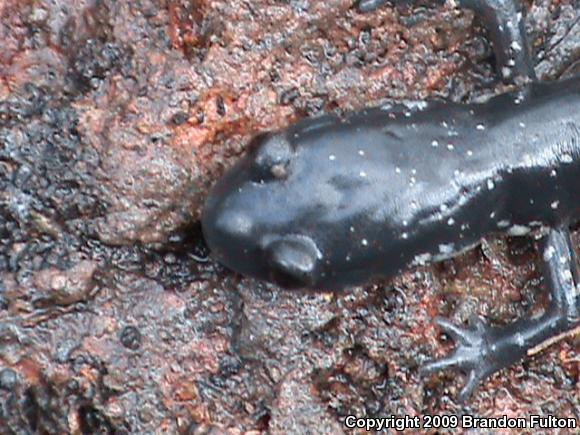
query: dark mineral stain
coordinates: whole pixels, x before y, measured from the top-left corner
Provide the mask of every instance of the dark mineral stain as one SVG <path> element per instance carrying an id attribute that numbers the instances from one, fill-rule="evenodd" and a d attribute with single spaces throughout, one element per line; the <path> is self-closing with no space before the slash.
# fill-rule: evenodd
<path id="1" fill-rule="evenodd" d="M 121 332 L 120 337 L 121 342 L 123 345 L 125 347 L 132 350 L 136 350 L 140 347 L 141 343 L 141 335 L 139 331 L 136 327 L 132 326 L 125 326 Z"/>
<path id="2" fill-rule="evenodd" d="M 112 434 L 116 432 L 112 426 L 100 411 L 90 406 L 86 405 L 80 407 L 78 411 L 81 432 L 86 435 L 98 433 Z"/>

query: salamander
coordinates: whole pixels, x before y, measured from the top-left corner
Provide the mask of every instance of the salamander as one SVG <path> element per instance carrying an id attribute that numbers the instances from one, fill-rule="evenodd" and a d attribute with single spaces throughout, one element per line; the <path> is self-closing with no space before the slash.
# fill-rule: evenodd
<path id="1" fill-rule="evenodd" d="M 378 278 L 390 279 L 410 267 L 451 258 L 478 244 L 484 236 L 501 232 L 520 237 L 532 232 L 542 237 L 540 245 L 544 281 L 552 300 L 542 316 L 522 319 L 504 327 L 491 327 L 475 316 L 464 328 L 439 317 L 436 323 L 456 341 L 455 351 L 449 356 L 430 362 L 421 369 L 424 375 L 445 369 L 458 369 L 469 374 L 459 399 L 465 400 L 482 379 L 566 335 L 580 331 L 580 280 L 568 227 L 580 220 L 580 79 L 575 77 L 555 82 L 536 82 L 528 55 L 521 53 L 524 43 L 522 20 L 517 3 L 505 0 L 471 0 L 460 3 L 483 13 L 483 21 L 496 33 L 494 45 L 502 78 L 516 81 L 516 75 L 530 80 L 517 90 L 496 96 L 483 103 L 462 104 L 433 100 L 386 105 L 339 116 L 330 114 L 301 121 L 280 131 L 261 134 L 252 141 L 245 156 L 229 169 L 208 195 L 202 217 L 203 233 L 213 256 L 225 266 L 250 277 L 273 282 L 285 288 L 343 289 Z"/>

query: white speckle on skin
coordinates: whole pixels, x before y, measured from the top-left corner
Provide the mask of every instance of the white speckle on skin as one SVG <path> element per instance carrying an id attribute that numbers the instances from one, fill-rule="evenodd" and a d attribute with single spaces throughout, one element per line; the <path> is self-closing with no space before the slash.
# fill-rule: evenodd
<path id="1" fill-rule="evenodd" d="M 368 246 L 368 243 L 367 239 L 363 239 L 362 238 L 361 243 L 363 246 Z"/>
<path id="2" fill-rule="evenodd" d="M 467 150 L 467 155 L 471 157 L 473 154 L 472 150 Z"/>
<path id="3" fill-rule="evenodd" d="M 433 147 L 437 147 L 439 146 L 439 142 L 437 140 L 433 140 L 431 143 L 432 148 Z"/>
<path id="4" fill-rule="evenodd" d="M 564 153 L 563 155 L 562 153 L 561 160 L 564 164 L 565 163 L 569 164 L 573 162 L 573 159 L 571 155 L 566 153 Z"/>
<path id="5" fill-rule="evenodd" d="M 401 103 L 409 109 L 414 110 L 421 110 L 419 111 L 425 110 L 428 106 L 428 102 L 421 100 L 403 100 Z"/>
<path id="6" fill-rule="evenodd" d="M 449 226 L 453 226 L 455 224 L 455 220 L 451 217 L 450 217 L 447 222 L 447 223 Z"/>
<path id="7" fill-rule="evenodd" d="M 451 257 L 456 246 L 452 243 L 443 243 L 439 245 L 439 251 L 442 255 L 437 256 L 438 260 L 442 260 Z"/>
<path id="8" fill-rule="evenodd" d="M 449 259 L 462 254 L 472 249 L 480 243 L 480 241 L 463 246 L 456 250 L 454 243 L 439 245 L 440 254 L 435 255 L 432 257 L 432 261 L 441 261 Z"/>
<path id="9" fill-rule="evenodd" d="M 490 213 L 490 218 L 493 219 L 494 219 L 496 215 L 495 211 L 494 211 Z"/>
<path id="10" fill-rule="evenodd" d="M 563 255 L 561 257 L 560 255 L 559 261 L 561 265 L 563 265 L 567 264 L 567 257 Z"/>
<path id="11" fill-rule="evenodd" d="M 495 184 L 494 184 L 493 180 L 489 179 L 487 181 L 487 186 L 488 190 L 493 190 L 495 188 Z"/>
<path id="12" fill-rule="evenodd" d="M 511 48 L 515 51 L 521 51 L 522 47 L 521 46 L 517 41 L 513 41 L 511 44 Z"/>
<path id="13" fill-rule="evenodd" d="M 364 156 L 365 154 L 364 150 L 359 150 L 358 153 L 360 156 Z"/>
<path id="14" fill-rule="evenodd" d="M 525 128 L 526 126 L 526 124 L 522 122 L 520 122 L 519 125 L 521 128 Z"/>
<path id="15" fill-rule="evenodd" d="M 547 246 L 543 254 L 543 260 L 547 262 L 547 261 L 551 260 L 553 256 L 555 253 L 555 248 L 552 246 Z"/>
<path id="16" fill-rule="evenodd" d="M 417 170 L 413 168 L 411 171 L 411 172 L 414 176 L 417 172 Z"/>
<path id="17" fill-rule="evenodd" d="M 557 201 L 552 202 L 550 205 L 552 209 L 557 209 L 559 206 L 560 201 L 557 200 Z"/>
<path id="18" fill-rule="evenodd" d="M 345 261 L 349 262 L 351 261 L 351 257 L 352 256 L 348 255 L 345 257 Z"/>
<path id="19" fill-rule="evenodd" d="M 349 228 L 350 232 L 354 233 L 355 232 L 355 228 L 353 226 L 349 226 L 351 227 Z"/>
<path id="20" fill-rule="evenodd" d="M 532 230 L 528 227 L 523 225 L 514 225 L 509 228 L 508 233 L 509 235 L 514 236 L 523 236 L 529 233 Z"/>
<path id="21" fill-rule="evenodd" d="M 552 177 L 556 177 L 557 175 L 557 171 L 554 169 L 552 169 L 550 173 L 551 178 Z"/>
<path id="22" fill-rule="evenodd" d="M 413 186 L 416 182 L 416 178 L 414 177 L 410 177 L 410 186 Z"/>
<path id="23" fill-rule="evenodd" d="M 408 221 L 407 220 L 403 220 L 402 222 L 403 226 L 406 226 L 404 227 L 408 226 Z"/>
<path id="24" fill-rule="evenodd" d="M 411 263 L 412 266 L 423 266 L 430 262 L 433 256 L 429 253 L 423 253 L 415 256 Z"/>
<path id="25" fill-rule="evenodd" d="M 450 243 L 446 244 L 439 244 L 439 252 L 444 255 L 451 255 L 454 251 L 454 245 L 453 243 Z"/>
<path id="26" fill-rule="evenodd" d="M 485 129 L 485 125 L 483 124 L 477 124 L 476 129 L 480 131 L 486 130 Z"/>
<path id="27" fill-rule="evenodd" d="M 448 208 L 448 206 L 444 203 L 442 203 L 439 208 L 441 212 L 443 212 L 447 210 Z"/>
<path id="28" fill-rule="evenodd" d="M 401 173 L 401 169 L 399 167 L 395 167 L 395 171 L 398 175 L 399 174 Z"/>
<path id="29" fill-rule="evenodd" d="M 359 175 L 364 178 L 365 177 L 367 176 L 367 173 L 364 171 L 360 171 Z"/>
<path id="30" fill-rule="evenodd" d="M 407 232 L 403 232 L 401 235 L 402 239 L 406 239 L 404 240 L 408 239 L 408 234 Z"/>
<path id="31" fill-rule="evenodd" d="M 332 161 L 336 160 L 336 156 L 332 154 L 330 155 L 328 156 L 330 157 L 328 157 L 330 161 Z"/>
<path id="32" fill-rule="evenodd" d="M 447 149 L 451 151 L 454 150 L 454 145 L 450 143 L 448 143 L 447 148 Z"/>
<path id="33" fill-rule="evenodd" d="M 497 222 L 497 227 L 500 228 L 506 228 L 510 226 L 510 222 L 507 220 L 501 220 Z"/>

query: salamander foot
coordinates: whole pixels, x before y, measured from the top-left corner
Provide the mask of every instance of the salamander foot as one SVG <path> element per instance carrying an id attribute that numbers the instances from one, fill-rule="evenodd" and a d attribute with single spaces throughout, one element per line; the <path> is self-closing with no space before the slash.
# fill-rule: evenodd
<path id="1" fill-rule="evenodd" d="M 447 369 L 454 369 L 466 372 L 468 376 L 466 384 L 460 394 L 459 400 L 465 401 L 481 381 L 497 371 L 510 366 L 526 356 L 532 356 L 549 346 L 580 331 L 580 296 L 576 289 L 580 274 L 577 265 L 575 252 L 571 244 L 569 230 L 564 227 L 551 229 L 542 240 L 540 249 L 542 253 L 544 282 L 550 293 L 550 303 L 542 316 L 526 316 L 510 324 L 503 326 L 491 327 L 475 316 L 470 318 L 468 328 L 463 328 L 441 318 L 436 319 L 436 323 L 456 342 L 456 348 L 451 355 L 428 363 L 420 369 L 422 374 L 428 374 Z"/>
<path id="2" fill-rule="evenodd" d="M 467 381 L 459 396 L 459 401 L 464 402 L 470 396 L 481 381 L 507 365 L 505 360 L 501 356 L 501 352 L 506 352 L 501 346 L 497 346 L 490 328 L 477 315 L 469 318 L 468 328 L 464 328 L 456 325 L 443 318 L 436 318 L 435 323 L 456 342 L 456 349 L 449 355 L 430 362 L 420 368 L 420 373 L 425 376 L 446 369 L 455 369 L 467 373 Z"/>

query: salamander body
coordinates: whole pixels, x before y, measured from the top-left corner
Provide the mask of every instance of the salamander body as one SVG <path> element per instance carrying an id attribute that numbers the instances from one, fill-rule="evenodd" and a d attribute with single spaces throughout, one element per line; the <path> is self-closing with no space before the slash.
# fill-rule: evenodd
<path id="1" fill-rule="evenodd" d="M 516 82 L 523 77 L 529 84 L 479 104 L 459 104 L 435 100 L 398 104 L 364 110 L 341 117 L 330 115 L 301 121 L 284 130 L 260 135 L 249 145 L 247 154 L 225 174 L 210 193 L 202 217 L 203 234 L 215 258 L 228 267 L 246 275 L 275 282 L 281 286 L 337 290 L 377 278 L 391 278 L 408 267 L 451 258 L 476 244 L 485 236 L 496 232 L 522 236 L 534 230 L 541 236 L 540 248 L 544 283 L 550 293 L 550 304 L 541 316 L 523 318 L 505 327 L 491 327 L 474 317 L 467 327 L 460 327 L 440 318 L 436 323 L 456 341 L 456 350 L 450 355 L 427 364 L 420 370 L 426 374 L 449 368 L 469 373 L 459 399 L 465 400 L 483 378 L 567 336 L 580 333 L 580 277 L 568 227 L 580 219 L 580 76 L 552 83 L 537 83 L 529 56 L 519 4 L 511 0 L 459 0 L 460 5 L 474 9 L 488 25 L 502 78 Z M 376 7 L 382 0 L 360 2 L 366 7 Z"/>
<path id="2" fill-rule="evenodd" d="M 496 232 L 523 235 L 536 227 L 569 224 L 580 217 L 580 80 L 574 78 L 560 82 L 532 84 L 523 90 L 494 97 L 484 104 L 457 104 L 440 101 L 417 102 L 366 110 L 343 117 L 327 116 L 302 121 L 283 131 L 258 137 L 247 155 L 219 182 L 207 203 L 204 218 L 205 236 L 215 256 L 225 265 L 244 274 L 275 282 L 286 287 L 310 287 L 320 289 L 339 289 L 380 277 L 392 277 L 410 265 L 448 258 L 474 245 L 485 235 Z"/>

